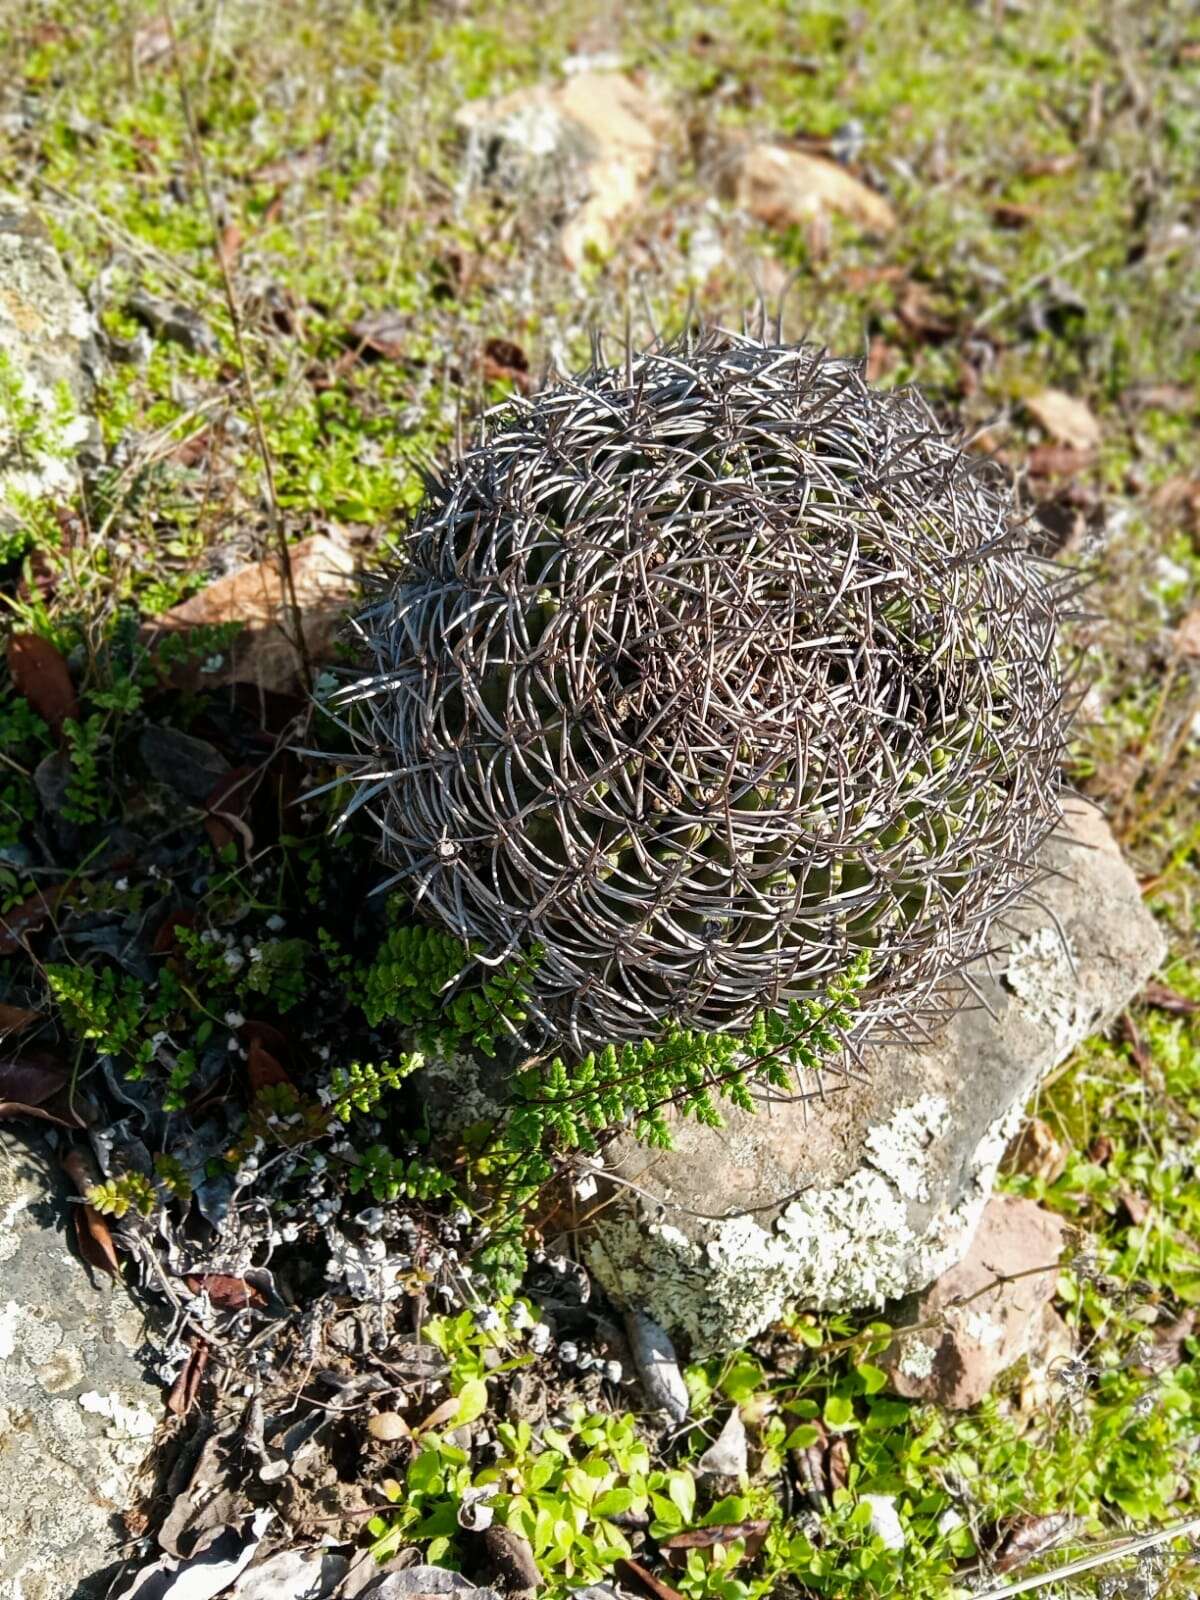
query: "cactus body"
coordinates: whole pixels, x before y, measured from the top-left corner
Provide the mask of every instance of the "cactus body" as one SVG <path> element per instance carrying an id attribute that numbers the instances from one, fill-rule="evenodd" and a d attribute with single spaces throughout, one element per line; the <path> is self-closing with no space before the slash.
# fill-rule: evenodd
<path id="1" fill-rule="evenodd" d="M 991 945 L 995 920 L 1029 886 L 1038 847 L 1059 818 L 1060 762 L 1069 716 L 1055 645 L 1065 580 L 1028 557 L 1006 487 L 944 434 L 915 392 L 873 392 L 857 366 L 813 350 L 711 332 L 694 345 L 659 348 L 488 412 L 472 449 L 429 491 L 415 523 L 407 568 L 359 623 L 373 672 L 343 692 L 371 783 L 384 854 L 425 914 L 496 959 L 539 944 L 535 999 L 539 1023 L 578 1045 L 648 1036 L 665 1023 L 737 1031 L 760 1009 L 815 994 L 865 947 L 873 951 L 864 1022 L 904 1022 L 936 1001 L 947 977 Z"/>

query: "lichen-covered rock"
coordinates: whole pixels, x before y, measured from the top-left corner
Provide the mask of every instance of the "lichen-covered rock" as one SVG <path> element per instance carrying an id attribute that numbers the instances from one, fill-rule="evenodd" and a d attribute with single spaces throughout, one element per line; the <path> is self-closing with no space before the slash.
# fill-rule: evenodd
<path id="1" fill-rule="evenodd" d="M 43 221 L 25 202 L 0 192 L 0 517 L 11 513 L 13 499 L 72 489 L 76 481 L 75 454 L 93 432 L 87 413 L 91 390 L 89 366 L 94 359 L 94 322 L 85 302 L 69 281 Z"/>
<path id="2" fill-rule="evenodd" d="M 143 1342 L 140 1316 L 119 1286 L 94 1282 L 68 1245 L 70 1221 L 65 1190 L 53 1155 L 40 1137 L 19 1132 L 0 1126 L 0 1600 L 91 1600 L 104 1594 L 124 1536 L 119 1520 L 149 1449 L 163 1403 L 160 1387 L 146 1380 L 135 1352 Z"/>
<path id="3" fill-rule="evenodd" d="M 826 1076 L 815 1099 L 765 1103 L 754 1116 L 730 1110 L 718 1132 L 690 1122 L 675 1126 L 675 1149 L 662 1154 L 623 1138 L 607 1154 L 617 1173 L 635 1182 L 647 1200 L 617 1188 L 615 1202 L 597 1214 L 587 1260 L 601 1283 L 620 1302 L 640 1305 L 697 1353 L 728 1348 L 756 1335 L 791 1305 L 824 1309 L 872 1307 L 926 1286 L 964 1254 L 991 1190 L 998 1163 L 1040 1078 L 1125 1005 L 1163 959 L 1164 943 L 1106 826 L 1098 814 L 1072 803 L 1067 828 L 1043 849 L 1049 874 L 1029 909 L 1013 917 L 1007 952 L 971 973 L 984 1004 L 957 1012 L 936 1037 L 876 1048 L 856 1081 Z"/>
<path id="4" fill-rule="evenodd" d="M 896 1321 L 915 1330 L 898 1337 L 878 1361 L 896 1394 L 957 1409 L 967 1409 L 988 1394 L 996 1379 L 1024 1356 L 1045 1333 L 1044 1313 L 1055 1293 L 1058 1263 L 1064 1242 L 1065 1223 L 1030 1200 L 1008 1195 L 997 1195 L 988 1200 L 966 1256 L 919 1296 L 914 1296 L 899 1308 Z"/>

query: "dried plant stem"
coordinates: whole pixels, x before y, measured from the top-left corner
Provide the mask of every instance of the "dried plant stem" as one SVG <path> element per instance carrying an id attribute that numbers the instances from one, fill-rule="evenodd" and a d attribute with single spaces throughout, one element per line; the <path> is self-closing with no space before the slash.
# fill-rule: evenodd
<path id="1" fill-rule="evenodd" d="M 1067 1563 L 1051 1572 L 1040 1574 L 976 1594 L 972 1600 L 1008 1600 L 1012 1597 L 1031 1592 L 1096 1569 L 1117 1560 L 1155 1548 L 1176 1539 L 1200 1536 L 1200 1515 L 1180 1521 L 1153 1533 L 1128 1539 Z"/>
<path id="2" fill-rule="evenodd" d="M 176 82 L 191 152 L 200 181 L 213 238 L 214 253 L 219 268 L 242 381 L 263 469 L 269 518 L 290 614 L 292 633 L 289 641 L 296 649 L 303 685 L 311 695 L 313 684 L 313 671 L 303 627 L 303 617 L 297 596 L 293 568 L 277 494 L 273 460 L 250 367 L 240 307 L 226 251 L 222 247 L 220 223 L 212 191 L 206 159 L 187 84 L 170 0 L 160 0 L 161 12 L 168 35 Z"/>

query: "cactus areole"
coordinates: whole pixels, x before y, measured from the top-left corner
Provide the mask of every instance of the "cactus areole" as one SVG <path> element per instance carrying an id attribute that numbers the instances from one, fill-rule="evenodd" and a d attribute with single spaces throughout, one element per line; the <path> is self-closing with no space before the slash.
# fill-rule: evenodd
<path id="1" fill-rule="evenodd" d="M 534 1010 L 546 1033 L 578 1045 L 652 1035 L 666 1023 L 737 1032 L 760 1010 L 815 994 L 865 948 L 872 953 L 863 1024 L 899 1024 L 937 1004 L 946 979 L 997 941 L 996 922 L 1031 884 L 1039 845 L 1060 818 L 1060 766 L 1069 713 L 1055 645 L 1066 579 L 1030 556 L 1004 482 L 941 430 L 917 393 L 872 390 L 858 365 L 815 350 L 710 331 L 697 340 L 631 355 L 487 412 L 471 449 L 426 490 L 402 573 L 358 623 L 374 670 L 342 692 L 361 757 L 359 798 L 379 821 L 382 854 L 416 905 L 492 962 L 540 945 Z"/>

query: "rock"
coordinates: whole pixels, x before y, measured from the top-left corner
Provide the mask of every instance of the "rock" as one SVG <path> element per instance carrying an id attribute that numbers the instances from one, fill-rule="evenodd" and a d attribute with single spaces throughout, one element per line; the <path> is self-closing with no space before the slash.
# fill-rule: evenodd
<path id="1" fill-rule="evenodd" d="M 1055 1293 L 1058 1260 L 1064 1243 L 1065 1223 L 1030 1200 L 999 1194 L 988 1200 L 966 1256 L 921 1294 L 903 1301 L 892 1316 L 898 1324 L 933 1324 L 897 1338 L 878 1360 L 894 1392 L 906 1398 L 932 1401 L 952 1409 L 967 1409 L 988 1394 L 997 1377 L 1028 1353 L 1046 1331 L 1042 1315 Z"/>
<path id="2" fill-rule="evenodd" d="M 504 187 L 531 190 L 553 183 L 568 215 L 559 237 L 565 264 L 576 270 L 593 250 L 605 253 L 611 249 L 620 225 L 635 211 L 653 173 L 667 126 L 664 107 L 623 73 L 584 71 L 571 75 L 558 87 L 537 86 L 515 92 L 495 101 L 470 103 L 456 119 L 481 159 L 483 177 Z"/>
<path id="3" fill-rule="evenodd" d="M 146 1380 L 134 1353 L 142 1342 L 142 1319 L 119 1284 L 91 1282 L 86 1268 L 69 1249 L 66 1188 L 47 1143 L 8 1124 L 0 1127 L 0 1594 L 19 1600 L 100 1600 L 126 1537 L 120 1519 L 164 1408 L 160 1387 Z"/>
<path id="4" fill-rule="evenodd" d="M 150 637 L 207 625 L 241 621 L 243 628 L 220 662 L 203 671 L 203 682 L 211 687 L 230 682 L 249 682 L 267 691 L 288 692 L 298 684 L 299 659 L 292 637 L 290 606 L 277 559 L 273 557 L 240 568 L 216 580 L 188 600 L 159 616 L 147 631 Z M 354 556 L 344 539 L 317 534 L 290 547 L 290 565 L 309 660 L 316 663 L 329 658 L 346 611 L 357 593 Z"/>
<path id="5" fill-rule="evenodd" d="M 606 1151 L 610 1167 L 639 1186 L 648 1201 L 620 1188 L 595 1218 L 586 1262 L 618 1303 L 640 1306 L 698 1353 L 735 1348 L 771 1324 L 791 1304 L 827 1310 L 872 1307 L 926 1286 L 964 1254 L 990 1192 L 998 1165 L 1038 1081 L 1131 1000 L 1164 957 L 1164 942 L 1102 817 L 1074 802 L 1065 828 L 1045 847 L 1044 864 L 1051 873 L 1038 891 L 1039 904 L 1010 917 L 1010 947 L 971 975 L 986 1004 L 960 1010 L 933 1039 L 878 1046 L 852 1080 L 824 1074 L 818 1099 L 778 1100 L 753 1115 L 725 1108 L 725 1128 L 713 1131 L 691 1121 L 674 1124 L 675 1149 L 654 1152 L 624 1136 Z"/>
<path id="6" fill-rule="evenodd" d="M 899 1551 L 905 1547 L 906 1539 L 897 1508 L 897 1496 L 867 1492 L 860 1497 L 861 1501 L 869 1507 L 870 1515 L 868 1526 L 871 1533 L 890 1551 Z"/>
<path id="7" fill-rule="evenodd" d="M 1101 430 L 1099 422 L 1084 402 L 1060 390 L 1046 389 L 1026 399 L 1025 408 L 1033 419 L 1055 440 L 1082 452 L 1092 451 L 1100 444 Z"/>
<path id="8" fill-rule="evenodd" d="M 129 298 L 125 310 L 155 336 L 165 342 L 178 344 L 191 354 L 219 355 L 221 345 L 209 325 L 196 311 L 181 303 L 159 299 L 140 289 Z"/>
<path id="9" fill-rule="evenodd" d="M 770 143 L 755 143 L 735 152 L 722 177 L 736 205 L 765 226 L 777 229 L 804 224 L 830 214 L 843 215 L 869 232 L 885 235 L 894 229 L 897 217 L 888 201 L 837 163 Z"/>
<path id="10" fill-rule="evenodd" d="M 93 433 L 87 410 L 91 395 L 90 364 L 95 360 L 94 321 L 83 299 L 70 283 L 46 227 L 36 212 L 15 196 L 0 193 L 0 464 L 0 516 L 13 497 L 73 492 L 78 485 L 74 455 Z M 34 432 L 19 422 L 22 412 L 31 418 Z"/>

